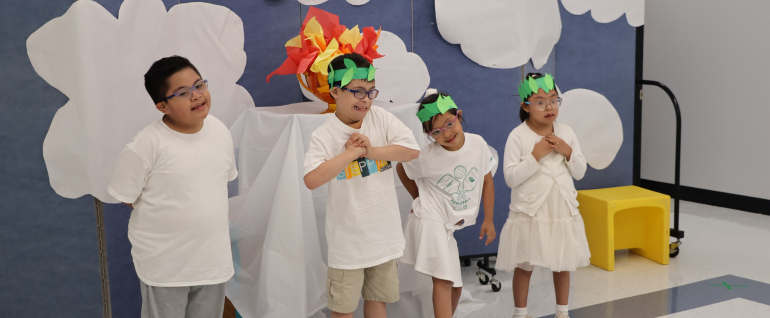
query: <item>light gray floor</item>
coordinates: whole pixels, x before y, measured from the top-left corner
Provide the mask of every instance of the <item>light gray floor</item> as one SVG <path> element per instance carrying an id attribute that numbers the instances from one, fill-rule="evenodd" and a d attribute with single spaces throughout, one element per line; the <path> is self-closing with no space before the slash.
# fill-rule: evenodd
<path id="1" fill-rule="evenodd" d="M 612 273 L 593 266 L 580 269 L 572 275 L 570 305 L 572 318 L 593 317 L 653 318 L 726 317 L 770 317 L 770 284 L 770 253 L 770 216 L 739 211 L 682 201 L 680 205 L 680 228 L 687 233 L 679 257 L 670 259 L 670 265 L 662 265 L 626 251 L 616 251 L 616 269 Z M 469 290 L 473 297 L 487 303 L 484 307 L 470 313 L 457 313 L 455 317 L 511 317 L 514 309 L 511 286 L 512 274 L 501 272 L 495 277 L 503 283 L 501 292 L 493 292 L 489 286 L 480 285 L 475 274 L 477 270 L 474 259 L 473 266 L 462 269 L 465 288 Z M 550 272 L 537 268 L 531 282 L 528 307 L 530 314 L 534 317 L 550 316 L 554 314 L 555 297 Z M 742 285 L 750 287 L 719 287 L 723 280 L 729 285 Z M 636 308 L 628 313 L 630 306 Z"/>

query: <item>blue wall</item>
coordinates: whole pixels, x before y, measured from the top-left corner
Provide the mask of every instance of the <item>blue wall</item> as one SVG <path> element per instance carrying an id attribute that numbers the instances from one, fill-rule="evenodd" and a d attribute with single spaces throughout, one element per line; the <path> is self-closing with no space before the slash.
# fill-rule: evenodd
<path id="1" fill-rule="evenodd" d="M 26 53 L 26 38 L 48 21 L 65 13 L 73 1 L 37 0 L 13 0 L 5 3 L 0 13 L 0 71 L 8 88 L 0 102 L 0 244 L 0 306 L 4 317 L 99 317 L 101 313 L 101 296 L 93 201 L 88 197 L 72 200 L 61 198 L 50 188 L 42 154 L 42 142 L 55 112 L 66 103 L 67 98 L 40 78 L 33 70 Z M 375 0 L 364 6 L 353 6 L 342 0 L 330 0 L 317 7 L 339 15 L 342 24 L 381 27 L 396 34 L 425 61 L 432 78 L 430 86 L 448 91 L 466 114 L 465 130 L 481 135 L 502 154 L 508 133 L 519 124 L 515 90 L 522 73 L 520 68 L 505 70 L 484 68 L 466 58 L 458 45 L 449 44 L 441 37 L 435 24 L 435 13 L 433 0 Z M 624 142 L 616 160 L 606 169 L 597 171 L 590 168 L 584 180 L 575 183 L 579 189 L 629 185 L 632 177 L 633 107 L 635 33 L 623 17 L 609 24 L 596 23 L 589 15 L 575 16 L 561 8 L 562 35 L 551 58 L 541 71 L 553 72 L 561 89 L 585 88 L 603 93 L 618 110 L 624 125 Z M 251 93 L 257 106 L 274 106 L 303 101 L 294 76 L 276 76 L 267 84 L 264 77 L 283 62 L 282 48 L 286 41 L 296 35 L 307 9 L 295 0 L 214 0 L 209 2 L 226 6 L 242 18 L 245 30 L 245 48 L 248 58 L 247 67 L 239 83 Z M 119 205 L 105 205 L 105 217 L 113 317 L 138 317 L 140 307 L 139 284 L 133 268 L 126 231 L 130 209 Z M 497 242 L 485 247 L 476 237 L 479 225 L 456 233 L 462 255 L 493 253 L 497 251 Z M 496 192 L 495 221 L 499 232 L 507 216 L 510 191 L 499 172 L 495 180 Z M 116 17 L 123 0 L 97 0 Z M 178 1 L 165 0 L 168 9 Z M 533 70 L 532 66 L 524 66 L 525 73 Z"/>
<path id="2" fill-rule="evenodd" d="M 98 252 L 93 199 L 89 197 L 73 200 L 61 198 L 50 187 L 42 153 L 43 141 L 55 112 L 68 101 L 67 97 L 40 78 L 33 69 L 26 53 L 26 41 L 30 34 L 48 21 L 65 13 L 73 1 L 39 1 L 14 0 L 4 1 L 0 13 L 0 74 L 3 78 L 4 85 L 0 106 L 0 317 L 97 317 L 101 316 L 101 297 Z"/>
<path id="3" fill-rule="evenodd" d="M 620 150 L 612 164 L 603 170 L 596 170 L 590 167 L 583 180 L 575 182 L 578 190 L 601 188 L 632 184 L 633 162 L 634 97 L 635 55 L 635 28 L 630 26 L 623 15 L 613 22 L 604 24 L 595 22 L 589 13 L 579 16 L 572 15 L 560 6 L 563 27 L 560 40 L 556 47 L 556 56 L 557 64 L 555 76 L 560 89 L 564 92 L 572 89 L 581 88 L 592 90 L 603 94 L 613 105 L 619 114 L 623 125 L 624 139 Z"/>

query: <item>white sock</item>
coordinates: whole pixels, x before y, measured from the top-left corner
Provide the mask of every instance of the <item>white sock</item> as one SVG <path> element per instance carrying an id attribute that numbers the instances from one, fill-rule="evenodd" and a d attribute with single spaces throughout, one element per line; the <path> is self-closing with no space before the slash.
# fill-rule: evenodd
<path id="1" fill-rule="evenodd" d="M 527 309 L 527 307 L 521 308 L 519 308 L 515 307 L 515 310 L 513 318 L 526 318 L 528 314 Z"/>
<path id="2" fill-rule="evenodd" d="M 560 312 L 566 315 L 568 314 L 568 305 L 558 305 L 557 303 L 556 307 L 556 311 L 559 312 Z"/>

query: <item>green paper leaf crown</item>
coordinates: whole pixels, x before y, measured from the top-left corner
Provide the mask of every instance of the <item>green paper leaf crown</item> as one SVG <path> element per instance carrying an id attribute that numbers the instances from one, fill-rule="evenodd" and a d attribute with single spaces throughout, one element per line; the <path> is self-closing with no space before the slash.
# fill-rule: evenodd
<path id="1" fill-rule="evenodd" d="M 547 72 L 545 76 L 534 80 L 531 76 L 522 82 L 518 88 L 518 92 L 522 102 L 526 102 L 527 98 L 532 95 L 537 93 L 539 89 L 543 89 L 545 93 L 549 93 L 551 90 L 555 89 L 554 78 Z"/>
<path id="2" fill-rule="evenodd" d="M 328 76 L 329 86 L 334 87 L 333 83 L 337 81 L 341 82 L 340 88 L 347 85 L 354 79 L 363 79 L 369 81 L 374 81 L 376 69 L 370 64 L 368 68 L 359 68 L 352 60 L 345 58 L 343 61 L 346 67 L 345 69 L 339 69 L 335 71 L 333 67 L 330 67 Z"/>
<path id="3" fill-rule="evenodd" d="M 436 102 L 429 104 L 425 104 L 423 109 L 422 109 L 416 114 L 419 119 L 423 123 L 429 120 L 434 116 L 438 114 L 443 114 L 447 111 L 452 108 L 456 109 L 458 108 L 450 96 L 445 96 L 440 94 Z"/>

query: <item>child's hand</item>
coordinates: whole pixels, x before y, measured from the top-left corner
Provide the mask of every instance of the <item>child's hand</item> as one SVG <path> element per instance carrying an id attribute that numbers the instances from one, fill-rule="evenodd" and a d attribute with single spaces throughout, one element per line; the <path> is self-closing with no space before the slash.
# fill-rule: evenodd
<path id="1" fill-rule="evenodd" d="M 351 135 L 350 142 L 352 143 L 357 147 L 361 147 L 365 149 L 365 153 L 362 157 L 371 152 L 372 149 L 371 144 L 369 140 L 366 136 L 359 133 L 354 133 Z"/>
<path id="2" fill-rule="evenodd" d="M 546 136 L 544 139 L 547 140 L 551 148 L 557 152 L 565 156 L 569 160 L 572 152 L 572 148 L 565 142 L 559 137 L 554 135 Z"/>
<path id="3" fill-rule="evenodd" d="M 356 154 L 358 158 L 359 158 L 363 157 L 366 153 L 366 148 L 362 147 L 357 147 L 353 142 L 349 141 L 345 143 L 346 151 L 350 151 Z"/>
<path id="4" fill-rule="evenodd" d="M 482 239 L 486 232 L 487 238 L 485 245 L 489 245 L 496 237 L 496 233 L 493 222 L 491 221 L 492 220 L 488 221 L 485 220 L 482 224 L 479 239 Z"/>
<path id="5" fill-rule="evenodd" d="M 538 162 L 542 157 L 543 157 L 547 155 L 555 149 L 552 148 L 552 144 L 548 142 L 547 137 L 544 137 L 540 142 L 536 143 L 532 152 L 532 154 Z"/>

